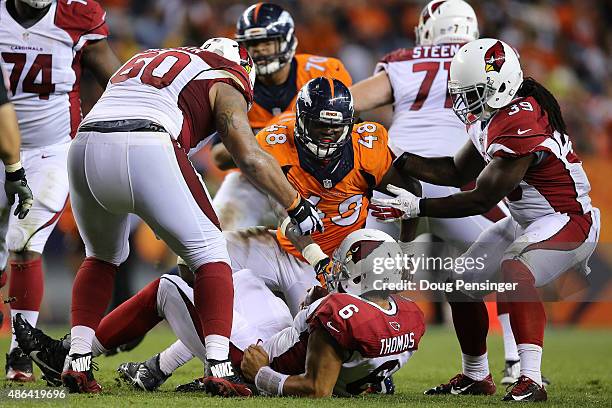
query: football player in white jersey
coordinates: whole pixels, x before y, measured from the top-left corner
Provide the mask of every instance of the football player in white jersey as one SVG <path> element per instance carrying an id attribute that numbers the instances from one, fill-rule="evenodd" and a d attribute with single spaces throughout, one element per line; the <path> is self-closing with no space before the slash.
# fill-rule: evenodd
<path id="1" fill-rule="evenodd" d="M 207 359 L 207 373 L 224 381 L 240 394 L 247 391 L 234 373 L 229 356 L 229 337 L 231 329 L 233 292 L 231 270 L 225 241 L 206 189 L 187 156 L 190 150 L 208 141 L 214 132 L 218 133 L 239 167 L 250 180 L 284 207 L 302 235 L 324 230 L 316 208 L 290 185 L 275 159 L 258 147 L 247 118 L 247 111 L 253 100 L 254 65 L 245 48 L 226 38 L 212 38 L 201 47 L 187 47 L 149 50 L 136 54 L 112 76 L 103 95 L 83 121 L 69 151 L 68 162 L 71 201 L 79 231 L 85 243 L 87 257 L 79 269 L 73 286 L 71 348 L 61 379 L 72 392 L 99 392 L 101 388 L 93 377 L 91 366 L 92 339 L 110 299 L 118 266 L 128 257 L 129 213 L 137 214 L 184 261 L 195 276 L 194 289 L 195 308 L 202 323 Z"/>
<path id="2" fill-rule="evenodd" d="M 11 268 L 9 294 L 16 299 L 11 305 L 11 314 L 22 313 L 31 324 L 36 325 L 44 290 L 44 280 L 41 255 L 47 240 L 58 220 L 68 197 L 68 182 L 66 159 L 69 144 L 81 119 L 80 98 L 79 94 L 81 71 L 89 68 L 102 88 L 120 64 L 107 43 L 108 30 L 105 20 L 105 12 L 96 1 L 40 0 L 1 0 L 0 5 L 0 62 L 9 75 L 11 98 L 17 115 L 22 138 L 21 147 L 21 159 L 35 197 L 30 213 L 26 219 L 9 218 L 9 211 L 2 210 L 0 220 L 0 269 Z M 26 381 L 32 380 L 31 361 L 20 352 L 13 337 L 7 357 L 6 375 L 9 380 Z M 1 199 L 0 208 L 5 209 L 12 205 Z M 9 251 L 12 257 L 8 263 Z"/>
<path id="3" fill-rule="evenodd" d="M 453 99 L 453 110 L 467 127 L 470 140 L 453 156 L 429 158 L 406 152 L 398 160 L 395 167 L 403 174 L 435 184 L 457 186 L 468 180 L 478 178 L 474 190 L 437 198 L 419 198 L 408 192 L 400 191 L 395 199 L 375 199 L 376 209 L 382 219 L 428 216 L 439 217 L 463 217 L 486 212 L 503 198 L 507 199 L 511 215 L 488 227 L 463 256 L 467 259 L 484 259 L 484 267 L 450 277 L 468 282 L 482 283 L 498 277 L 516 286 L 507 295 L 511 324 L 517 341 L 520 360 L 520 377 L 505 397 L 504 401 L 542 401 L 547 399 L 540 371 L 546 314 L 536 288 L 547 284 L 571 268 L 589 274 L 588 261 L 599 239 L 600 221 L 599 210 L 591 205 L 589 182 L 580 160 L 574 152 L 558 103 L 548 90 L 532 78 L 524 78 L 517 54 L 508 44 L 496 39 L 480 39 L 464 45 L 453 58 L 450 70 L 449 90 Z M 454 390 L 479 387 L 481 383 L 460 373 L 448 383 L 435 388 L 438 393 L 450 393 Z M 486 366 L 486 353 L 470 363 L 482 371 Z M 483 291 L 469 291 L 470 296 L 479 297 Z"/>
<path id="4" fill-rule="evenodd" d="M 383 282 L 392 285 L 402 282 L 403 270 L 394 266 L 374 274 L 376 260 L 402 256 L 402 249 L 391 237 L 380 231 L 363 229 L 347 235 L 334 255 L 334 266 L 328 278 L 331 294 L 320 287 L 310 293 L 307 305 L 293 319 L 287 306 L 269 290 L 257 274 L 245 268 L 235 273 L 234 321 L 231 336 L 232 360 L 241 367 L 241 375 L 263 395 L 313 397 L 358 395 L 388 378 L 405 364 L 417 349 L 425 330 L 423 313 L 414 302 L 376 285 Z M 163 275 L 105 317 L 98 328 L 94 342 L 96 354 L 146 332 L 165 318 L 175 333 L 194 355 L 206 359 L 206 351 L 199 340 L 202 325 L 194 318 L 193 291 L 185 280 L 173 275 Z M 39 350 L 46 365 L 41 365 L 47 379 L 57 382 L 62 361 L 68 351 L 62 341 L 54 341 L 18 318 L 16 326 L 20 343 L 28 351 Z M 162 353 L 142 363 L 124 363 L 118 368 L 121 376 L 136 388 L 151 391 L 159 387 L 184 361 L 168 361 Z M 210 376 L 178 387 L 177 391 L 208 391 L 218 395 L 226 395 L 232 391 Z"/>
<path id="5" fill-rule="evenodd" d="M 393 120 L 389 130 L 390 146 L 398 158 L 403 152 L 411 152 L 426 157 L 453 156 L 469 138 L 464 125 L 451 110 L 452 105 L 447 85 L 451 60 L 462 44 L 477 39 L 479 35 L 476 15 L 469 4 L 461 0 L 432 0 L 423 8 L 418 25 L 415 29 L 417 45 L 413 48 L 397 50 L 385 56 L 377 66 L 373 76 L 354 85 L 351 89 L 355 99 L 355 111 L 365 111 L 392 103 L 394 108 Z M 427 218 L 428 231 L 461 252 L 465 251 L 485 229 L 508 214 L 507 209 L 502 203 L 485 214 L 455 219 Z M 499 319 L 503 330 L 506 366 L 502 384 L 513 383 L 518 377 L 518 354 L 505 303 L 499 299 L 498 306 Z M 468 319 L 475 315 L 486 318 L 486 309 L 483 303 L 451 302 L 453 321 Z M 451 187 L 422 182 L 424 197 L 443 197 L 457 192 L 466 186 Z M 476 347 L 467 345 L 474 333 L 457 332 L 465 356 L 480 354 L 486 349 L 485 336 L 481 336 L 480 346 Z M 396 224 L 381 224 L 371 214 L 366 226 L 383 230 L 396 236 L 399 230 Z M 374 192 L 374 197 L 382 197 L 382 193 Z M 457 322 L 459 327 L 465 326 L 461 322 Z"/>

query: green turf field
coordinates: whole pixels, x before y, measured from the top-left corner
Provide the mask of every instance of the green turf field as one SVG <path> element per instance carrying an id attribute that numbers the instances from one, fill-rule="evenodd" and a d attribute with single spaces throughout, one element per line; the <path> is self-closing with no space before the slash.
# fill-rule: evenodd
<path id="1" fill-rule="evenodd" d="M 459 351 L 451 328 L 430 327 L 421 343 L 421 348 L 409 362 L 395 377 L 397 391 L 395 396 L 375 396 L 351 399 L 300 400 L 291 398 L 256 398 L 248 400 L 226 400 L 198 395 L 177 394 L 173 392 L 175 386 L 188 381 L 202 374 L 202 364 L 194 360 L 174 374 L 158 392 L 150 393 L 135 391 L 125 384 L 115 381 L 115 369 L 121 362 L 143 360 L 175 340 L 166 326 L 161 326 L 148 335 L 140 346 L 131 352 L 97 359 L 100 367 L 96 377 L 103 387 L 102 395 L 69 395 L 67 400 L 42 400 L 14 401 L 7 398 L 9 387 L 23 388 L 28 387 L 44 388 L 41 381 L 24 386 L 16 386 L 0 380 L 0 407 L 50 406 L 109 407 L 125 407 L 137 405 L 160 407 L 192 407 L 212 406 L 235 407 L 315 407 L 319 406 L 348 407 L 426 406 L 437 407 L 485 406 L 506 405 L 500 401 L 504 388 L 499 386 L 496 397 L 430 397 L 422 395 L 423 390 L 451 377 L 460 370 Z M 543 368 L 545 373 L 553 383 L 549 388 L 549 400 L 547 406 L 612 407 L 612 331 L 589 331 L 566 329 L 547 331 Z M 494 378 L 499 381 L 503 362 L 501 337 L 493 334 L 489 340 L 489 356 Z M 4 353 L 8 346 L 8 339 L 0 339 L 0 348 Z M 58 336 L 63 334 L 63 330 L 50 330 L 50 334 Z"/>

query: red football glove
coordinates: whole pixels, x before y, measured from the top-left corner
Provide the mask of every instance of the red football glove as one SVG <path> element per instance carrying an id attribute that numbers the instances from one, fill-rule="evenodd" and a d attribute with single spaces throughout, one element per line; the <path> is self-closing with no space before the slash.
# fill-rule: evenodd
<path id="1" fill-rule="evenodd" d="M 370 203 L 367 208 L 372 211 L 372 215 L 380 221 L 385 222 L 392 222 L 402 218 L 405 213 L 401 210 L 393 207 L 387 206 L 381 206 Z"/>

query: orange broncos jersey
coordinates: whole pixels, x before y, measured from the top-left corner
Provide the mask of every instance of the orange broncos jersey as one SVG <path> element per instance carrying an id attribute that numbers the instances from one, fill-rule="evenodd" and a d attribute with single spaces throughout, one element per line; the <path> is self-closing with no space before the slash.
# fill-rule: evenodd
<path id="1" fill-rule="evenodd" d="M 291 63 L 296 65 L 290 75 L 290 81 L 293 76 L 295 83 L 295 88 L 288 89 L 287 91 L 293 93 L 284 103 L 290 102 L 285 106 L 279 107 L 277 99 L 271 100 L 265 97 L 265 92 L 261 92 L 262 85 L 256 82 L 255 87 L 255 100 L 248 114 L 249 121 L 252 128 L 257 131 L 275 122 L 277 116 L 285 112 L 294 112 L 297 94 L 302 87 L 310 80 L 317 77 L 324 76 L 338 79 L 344 83 L 347 87 L 352 85 L 352 78 L 340 60 L 333 58 L 322 57 L 309 54 L 296 54 Z"/>
<path id="2" fill-rule="evenodd" d="M 298 151 L 294 138 L 295 117 L 282 119 L 259 132 L 256 139 L 264 150 L 273 155 L 286 175 L 287 179 L 302 196 L 310 200 L 323 214 L 324 233 L 317 232 L 312 235 L 313 239 L 329 257 L 344 238 L 352 232 L 364 227 L 368 211 L 369 198 L 374 187 L 378 185 L 391 166 L 393 159 L 392 154 L 388 146 L 388 135 L 386 129 L 378 123 L 366 122 L 355 124 L 352 131 L 352 143 L 344 149 L 339 163 L 330 165 L 326 168 L 312 167 L 303 152 Z M 277 230 L 277 239 L 284 250 L 303 260 L 300 252 Z"/>

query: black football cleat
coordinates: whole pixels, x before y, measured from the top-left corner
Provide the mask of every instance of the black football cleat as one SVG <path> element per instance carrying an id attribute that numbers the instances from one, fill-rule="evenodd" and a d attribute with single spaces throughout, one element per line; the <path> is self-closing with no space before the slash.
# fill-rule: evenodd
<path id="1" fill-rule="evenodd" d="M 453 377 L 449 382 L 430 389 L 424 392 L 425 395 L 442 395 L 446 394 L 455 395 L 493 395 L 496 391 L 496 387 L 491 375 L 490 373 L 484 380 L 477 381 L 461 373 Z"/>
<path id="2" fill-rule="evenodd" d="M 92 353 L 88 353 L 84 354 L 72 354 L 67 356 L 61 378 L 63 385 L 68 389 L 70 393 L 97 393 L 101 392 L 101 387 L 94 378 L 93 373 L 93 369 L 97 370 L 97 365 L 92 360 Z"/>
<path id="3" fill-rule="evenodd" d="M 547 400 L 547 393 L 544 387 L 539 385 L 534 381 L 526 376 L 522 375 L 514 384 L 508 387 L 512 387 L 506 394 L 503 399 L 503 401 L 518 402 L 539 402 Z"/>
<path id="4" fill-rule="evenodd" d="M 117 370 L 120 374 L 120 378 L 129 383 L 135 388 L 146 391 L 153 391 L 159 388 L 171 375 L 167 375 L 160 369 L 159 354 L 158 354 L 145 361 L 138 363 L 130 362 L 124 363 L 119 366 Z"/>
<path id="5" fill-rule="evenodd" d="M 8 354 L 6 354 L 6 359 L 5 370 L 6 378 L 11 381 L 22 382 L 29 382 L 35 380 L 33 372 L 32 360 L 24 353 L 20 347 L 17 347 Z"/>
<path id="6" fill-rule="evenodd" d="M 395 394 L 395 385 L 392 376 L 384 377 L 384 380 L 378 383 L 372 385 L 366 389 L 365 394 Z"/>
<path id="7" fill-rule="evenodd" d="M 176 392 L 183 392 L 187 393 L 196 392 L 206 392 L 206 388 L 204 384 L 204 378 L 198 378 L 196 379 L 195 379 L 191 382 L 177 386 L 175 389 Z"/>
<path id="8" fill-rule="evenodd" d="M 41 330 L 32 326 L 23 318 L 21 314 L 17 314 L 14 319 L 13 325 L 17 341 L 25 354 L 29 355 L 31 359 L 39 368 L 43 374 L 42 378 L 46 381 L 49 386 L 62 386 L 61 375 L 66 357 L 68 354 L 70 346 L 69 334 L 58 340 L 53 339 L 47 335 Z"/>

